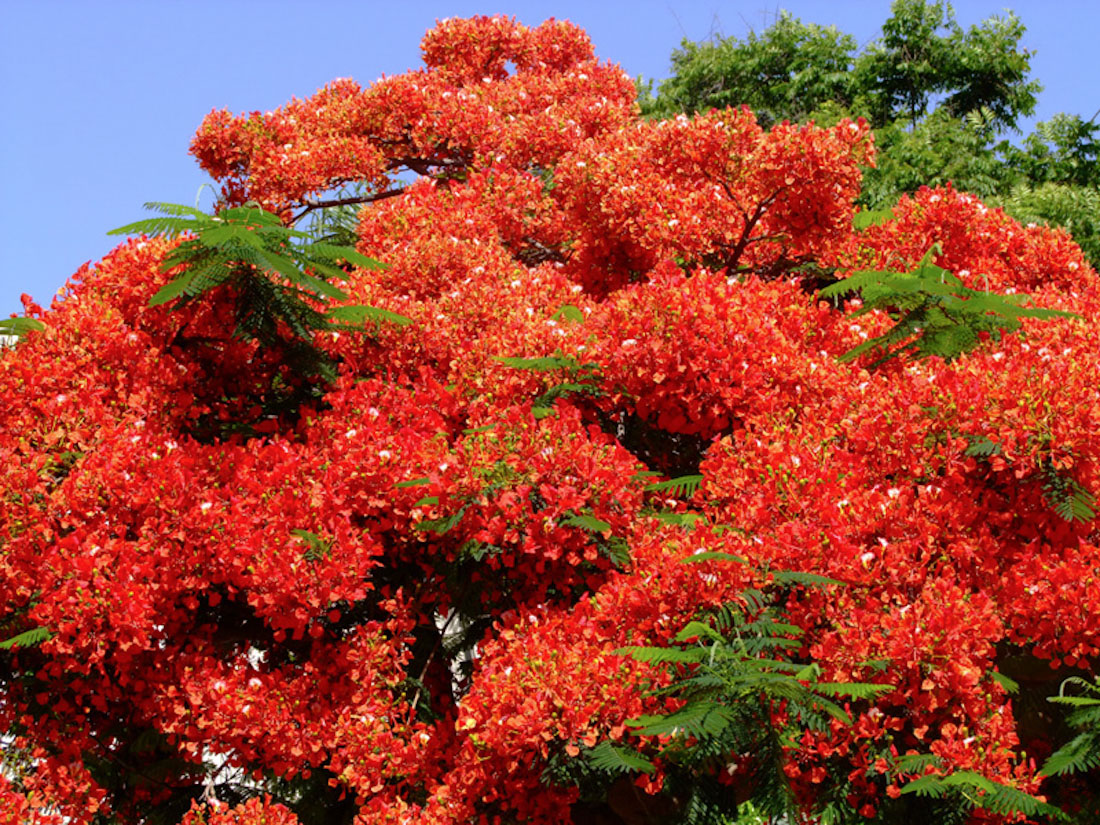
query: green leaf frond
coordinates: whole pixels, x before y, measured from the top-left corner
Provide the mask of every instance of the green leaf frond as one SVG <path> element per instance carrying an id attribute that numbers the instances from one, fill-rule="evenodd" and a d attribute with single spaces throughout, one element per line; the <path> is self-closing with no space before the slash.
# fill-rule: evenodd
<path id="1" fill-rule="evenodd" d="M 823 288 L 818 294 L 820 298 L 838 300 L 843 295 L 859 292 L 864 304 L 853 314 L 857 316 L 878 310 L 885 312 L 894 320 L 894 326 L 882 335 L 870 339 L 844 353 L 839 360 L 848 362 L 871 352 L 879 354 L 871 368 L 877 367 L 896 357 L 907 356 L 917 359 L 938 356 L 949 362 L 976 348 L 985 335 L 995 341 L 1020 327 L 1022 318 L 1080 317 L 1068 312 L 1028 306 L 1026 296 L 997 294 L 969 288 L 955 275 L 931 262 L 942 251 L 936 243 L 912 272 L 902 273 L 874 270 L 859 270 L 846 279 Z"/>
<path id="2" fill-rule="evenodd" d="M 593 767 L 605 772 L 614 774 L 636 772 L 651 774 L 656 770 L 655 765 L 638 753 L 624 747 L 614 745 L 607 741 L 603 741 L 586 753 L 586 758 Z"/>
<path id="3" fill-rule="evenodd" d="M 37 645 L 49 639 L 54 635 L 48 628 L 40 627 L 35 627 L 14 636 L 0 643 L 0 649 L 24 648 Z"/>
<path id="4" fill-rule="evenodd" d="M 573 305 L 567 304 L 559 308 L 551 317 L 552 320 L 564 320 L 576 323 L 580 323 L 585 320 L 585 316 L 582 310 Z"/>
<path id="5" fill-rule="evenodd" d="M 1074 709 L 1066 719 L 1067 724 L 1080 732 L 1076 736 L 1052 754 L 1043 765 L 1040 774 L 1047 776 L 1082 773 L 1100 769 L 1100 675 L 1091 683 L 1080 677 L 1071 677 L 1063 681 L 1057 696 L 1049 697 L 1048 701 Z M 1070 688 L 1080 689 L 1080 693 L 1067 693 Z"/>
<path id="6" fill-rule="evenodd" d="M 973 808 L 981 808 L 1001 815 L 1022 814 L 1027 817 L 1046 816 L 1058 821 L 1067 821 L 1067 817 L 1060 809 L 1016 788 L 991 780 L 973 771 L 960 771 L 945 775 L 928 774 L 906 784 L 901 790 L 902 794 L 912 794 L 928 798 L 941 798 L 955 797 L 961 803 L 968 804 Z"/>
<path id="7" fill-rule="evenodd" d="M 692 474 L 678 477 L 648 485 L 644 489 L 649 492 L 667 492 L 674 496 L 689 498 L 695 494 L 704 480 L 704 476 L 697 474 Z"/>
<path id="8" fill-rule="evenodd" d="M 336 370 L 314 343 L 315 334 L 339 331 L 362 331 L 366 322 L 406 325 L 412 322 L 408 318 L 376 307 L 355 306 L 330 309 L 329 302 L 346 302 L 349 296 L 335 283 L 347 280 L 346 265 L 375 271 L 385 265 L 360 253 L 353 246 L 309 239 L 311 234 L 288 227 L 280 216 L 252 204 L 227 208 L 213 216 L 185 205 L 155 202 L 145 206 L 161 216 L 121 226 L 108 234 L 142 233 L 173 238 L 190 235 L 166 255 L 161 267 L 165 272 L 182 269 L 149 300 L 151 305 L 175 303 L 179 307 L 199 298 L 228 283 L 235 287 L 237 334 L 266 346 L 287 346 L 296 366 L 306 375 L 317 375 L 330 381 Z M 285 341 L 284 324 L 291 337 Z"/>
<path id="9" fill-rule="evenodd" d="M 753 755 L 752 806 L 763 814 L 795 820 L 800 816 L 784 770 L 790 747 L 807 731 L 827 732 L 834 723 L 851 724 L 850 705 L 870 702 L 894 689 L 893 685 L 821 681 L 822 668 L 816 662 L 801 660 L 803 629 L 784 619 L 790 585 L 818 586 L 840 584 L 824 577 L 776 571 L 760 571 L 771 575 L 767 585 L 742 591 L 735 600 L 687 622 L 668 645 L 632 645 L 615 651 L 666 673 L 670 681 L 652 693 L 678 700 L 681 706 L 671 712 L 642 716 L 626 722 L 635 737 L 658 740 L 646 746 L 656 748 L 671 786 L 681 789 L 684 802 L 676 821 L 691 821 L 688 810 L 722 810 L 726 816 L 738 807 L 729 785 L 717 782 L 717 772 L 736 768 L 741 754 Z M 589 766 L 613 775 L 639 770 L 603 751 L 600 760 L 587 759 Z M 684 561 L 746 561 L 728 553 L 702 553 Z"/>
<path id="10" fill-rule="evenodd" d="M 538 373 L 561 372 L 567 380 L 551 386 L 532 402 L 532 411 L 535 418 L 540 419 L 553 414 L 553 407 L 556 400 L 573 396 L 598 396 L 603 394 L 602 381 L 599 364 L 594 362 L 581 363 L 573 356 L 565 354 L 559 350 L 554 355 L 533 357 L 493 356 L 496 360 L 510 367 Z"/>
<path id="11" fill-rule="evenodd" d="M 538 372 L 545 372 L 566 369 L 576 365 L 575 359 L 565 356 L 546 356 L 529 358 L 519 357 L 496 356 L 495 360 L 499 361 L 507 366 L 515 368 Z"/>
<path id="12" fill-rule="evenodd" d="M 579 514 L 566 517 L 561 522 L 563 525 L 579 527 L 587 531 L 595 533 L 606 533 L 612 529 L 610 524 L 589 514 Z"/>
<path id="13" fill-rule="evenodd" d="M 3 340 L 9 336 L 18 340 L 26 336 L 29 332 L 45 330 L 45 325 L 40 321 L 36 319 L 25 317 L 15 317 L 0 320 L 0 346 L 2 346 Z"/>
<path id="14" fill-rule="evenodd" d="M 414 323 L 412 319 L 394 312 L 380 308 L 366 305 L 345 305 L 334 309 L 329 312 L 329 317 L 332 321 L 343 322 L 354 325 L 362 325 L 368 322 L 381 323 L 385 322 L 394 324 L 398 326 L 406 326 Z"/>
<path id="15" fill-rule="evenodd" d="M 1055 468 L 1052 463 L 1048 462 L 1043 465 L 1042 473 L 1043 477 L 1042 485 L 1044 501 L 1064 520 L 1087 522 L 1096 518 L 1096 496 L 1071 476 Z"/>

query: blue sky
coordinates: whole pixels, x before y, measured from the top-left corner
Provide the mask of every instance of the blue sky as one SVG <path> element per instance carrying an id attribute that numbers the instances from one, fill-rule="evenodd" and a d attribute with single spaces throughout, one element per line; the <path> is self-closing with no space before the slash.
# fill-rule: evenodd
<path id="1" fill-rule="evenodd" d="M 19 295 L 25 291 L 44 305 L 83 262 L 100 258 L 118 241 L 105 231 L 145 216 L 140 206 L 149 199 L 192 204 L 205 176 L 186 152 L 190 137 L 208 110 L 225 107 L 235 112 L 273 109 L 293 97 L 306 97 L 335 77 L 352 77 L 362 84 L 419 65 L 418 40 L 437 18 L 503 13 L 533 25 L 549 17 L 573 20 L 588 31 L 601 58 L 620 64 L 628 73 L 658 79 L 667 76 L 670 53 L 685 36 L 698 41 L 715 32 L 736 36 L 765 28 L 782 7 L 807 22 L 834 24 L 863 44 L 877 37 L 890 0 L 685 0 L 665 2 L 603 0 L 542 2 L 536 0 L 427 2 L 236 0 L 95 0 L 0 0 L 0 186 L 0 318 L 21 310 Z M 1043 83 L 1038 119 L 1066 110 L 1090 118 L 1100 107 L 1095 33 L 1100 30 L 1100 2 L 1088 0 L 962 0 L 953 4 L 960 22 L 966 26 L 1011 7 L 1029 28 L 1023 44 L 1034 52 L 1033 75 Z"/>

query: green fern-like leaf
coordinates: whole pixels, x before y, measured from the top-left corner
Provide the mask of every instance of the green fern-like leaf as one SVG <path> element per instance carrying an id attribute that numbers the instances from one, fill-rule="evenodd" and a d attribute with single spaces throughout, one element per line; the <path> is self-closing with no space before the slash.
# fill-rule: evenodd
<path id="1" fill-rule="evenodd" d="M 603 741 L 587 752 L 585 756 L 589 763 L 597 769 L 614 774 L 634 772 L 640 772 L 648 774 L 655 772 L 656 766 L 640 754 L 627 748 L 616 746 L 607 741 Z"/>
<path id="2" fill-rule="evenodd" d="M 933 258 L 943 251 L 936 243 L 912 272 L 902 273 L 874 270 L 856 271 L 849 278 L 827 286 L 818 293 L 821 298 L 838 300 L 845 294 L 860 292 L 864 305 L 853 314 L 857 316 L 878 310 L 888 313 L 895 323 L 886 333 L 866 341 L 842 355 L 840 361 L 850 361 L 870 352 L 878 352 L 879 356 L 871 367 L 876 367 L 894 358 L 908 355 L 918 359 L 936 356 L 951 361 L 974 349 L 985 334 L 997 341 L 1005 333 L 1018 329 L 1022 318 L 1080 317 L 1072 313 L 1026 305 L 1026 296 L 994 294 L 969 288 L 954 274 L 933 263 Z"/>
<path id="3" fill-rule="evenodd" d="M 1091 731 L 1079 734 L 1050 755 L 1043 765 L 1041 771 L 1041 775 L 1050 776 L 1087 772 L 1100 767 L 1100 734 Z"/>
<path id="4" fill-rule="evenodd" d="M 869 683 L 833 683 L 815 682 L 814 687 L 815 691 L 822 693 L 859 700 L 872 700 L 880 696 L 895 690 L 894 686 L 885 684 Z"/>
<path id="5" fill-rule="evenodd" d="M 639 735 L 648 736 L 684 736 L 696 739 L 721 734 L 735 718 L 734 714 L 723 704 L 711 701 L 699 701 L 690 703 L 680 710 L 666 715 L 641 717 L 637 719 L 629 720 L 627 724 L 636 730 Z"/>
<path id="6" fill-rule="evenodd" d="M 919 797 L 934 798 L 943 798 L 955 793 L 966 803 L 975 808 L 982 808 L 1002 815 L 1021 814 L 1030 817 L 1043 815 L 1058 820 L 1065 820 L 1066 816 L 1060 809 L 1018 789 L 991 780 L 973 771 L 960 771 L 945 775 L 928 774 L 908 783 L 900 790 L 904 794 L 914 794 Z"/>
<path id="7" fill-rule="evenodd" d="M 589 514 L 580 514 L 566 517 L 561 522 L 563 525 L 579 527 L 587 531 L 595 533 L 607 533 L 612 529 L 610 524 Z"/>
<path id="8" fill-rule="evenodd" d="M 987 457 L 1001 453 L 1001 446 L 995 442 L 984 436 L 967 436 L 970 443 L 964 452 L 966 456 L 977 457 Z"/>
<path id="9" fill-rule="evenodd" d="M 672 679 L 652 693 L 677 699 L 683 704 L 674 712 L 641 716 L 626 723 L 638 737 L 659 737 L 663 768 L 683 800 L 683 811 L 733 811 L 737 804 L 721 795 L 724 787 L 714 782 L 714 768 L 723 769 L 731 754 L 753 754 L 753 808 L 774 817 L 796 816 L 797 807 L 784 770 L 789 751 L 807 731 L 828 732 L 831 723 L 851 724 L 847 703 L 870 702 L 895 687 L 881 684 L 820 682 L 821 666 L 794 658 L 804 649 L 803 628 L 783 619 L 782 607 L 790 596 L 785 581 L 813 586 L 839 584 L 823 577 L 773 575 L 762 588 L 743 590 L 739 597 L 708 616 L 700 616 L 686 623 L 667 646 L 629 646 L 616 652 L 665 671 Z M 747 563 L 744 559 L 726 553 L 702 553 L 684 561 L 695 562 L 732 561 Z M 774 709 L 783 707 L 782 722 L 777 723 Z"/>
<path id="10" fill-rule="evenodd" d="M 198 208 L 185 205 L 165 202 L 146 202 L 143 206 L 146 210 L 177 217 L 188 217 L 200 219 L 206 218 L 207 214 Z M 126 233 L 120 233 L 119 230 L 113 230 L 110 234 L 128 234 Z"/>
<path id="11" fill-rule="evenodd" d="M 1072 477 L 1054 468 L 1051 463 L 1043 466 L 1043 495 L 1048 505 L 1061 517 L 1067 521 L 1090 521 L 1096 517 L 1096 497 Z"/>
<path id="12" fill-rule="evenodd" d="M 929 774 L 907 783 L 901 790 L 903 794 L 913 794 L 919 797 L 934 797 L 939 798 L 943 796 L 947 788 L 942 776 L 933 774 Z"/>
<path id="13" fill-rule="evenodd" d="M 399 326 L 406 326 L 413 323 L 412 319 L 391 311 L 366 305 L 348 305 L 335 308 L 328 314 L 331 320 L 360 325 L 368 321 L 375 322 L 386 322 L 395 324 Z"/>
<path id="14" fill-rule="evenodd" d="M 682 642 L 697 638 L 720 642 L 724 641 L 723 635 L 708 624 L 700 621 L 691 621 L 674 636 L 674 641 Z"/>
<path id="15" fill-rule="evenodd" d="M 686 497 L 690 497 L 695 494 L 704 479 L 702 475 L 695 474 L 678 477 L 648 485 L 643 489 L 650 492 L 665 492 Z"/>
<path id="16" fill-rule="evenodd" d="M 652 514 L 652 516 L 664 524 L 682 527 L 689 530 L 693 528 L 701 521 L 705 521 L 706 517 L 701 514 L 688 512 L 684 513 L 668 511 L 661 511 Z"/>
<path id="17" fill-rule="evenodd" d="M 327 557 L 330 553 L 332 542 L 313 532 L 302 529 L 291 529 L 291 534 L 302 540 L 308 546 L 303 556 L 308 561 L 318 561 Z"/>
<path id="18" fill-rule="evenodd" d="M 969 771 L 958 771 L 943 778 L 944 786 L 981 792 L 977 794 L 966 794 L 966 798 L 976 806 L 999 814 L 1021 813 L 1028 817 L 1042 815 L 1062 819 L 1066 818 L 1061 810 L 1015 788 L 991 780 L 975 772 Z"/>
<path id="19" fill-rule="evenodd" d="M 338 245 L 321 242 L 314 242 L 308 246 L 311 254 L 317 259 L 334 263 L 339 262 L 345 262 L 362 269 L 377 271 L 388 269 L 388 265 L 382 262 L 364 255 L 360 253 L 352 247 L 345 245 Z"/>
<path id="20" fill-rule="evenodd" d="M 896 218 L 891 208 L 881 210 L 862 210 L 855 214 L 852 221 L 853 228 L 857 230 L 862 230 L 876 225 L 880 225 Z"/>
<path id="21" fill-rule="evenodd" d="M 4 337 L 9 336 L 19 339 L 31 332 L 44 330 L 45 326 L 42 322 L 36 319 L 25 317 L 15 317 L 0 320 L 0 340 Z"/>
<path id="22" fill-rule="evenodd" d="M 495 360 L 514 368 L 540 372 L 567 369 L 576 365 L 575 359 L 563 356 L 546 356 L 530 358 L 516 357 L 496 356 Z"/>
<path id="23" fill-rule="evenodd" d="M 894 766 L 897 771 L 903 773 L 923 773 L 929 767 L 939 767 L 942 763 L 942 759 L 935 754 L 923 753 L 916 754 L 908 754 L 897 757 L 894 761 Z"/>
<path id="24" fill-rule="evenodd" d="M 214 216 L 188 206 L 153 202 L 145 206 L 162 216 L 121 226 L 108 234 L 141 233 L 175 238 L 189 236 L 167 254 L 160 268 L 166 272 L 180 270 L 151 298 L 150 305 L 173 304 L 180 307 L 226 284 L 236 286 L 237 333 L 264 346 L 286 345 L 301 370 L 330 379 L 335 376 L 335 368 L 313 343 L 314 334 L 361 327 L 365 321 L 410 324 L 406 317 L 372 307 L 343 307 L 330 314 L 327 303 L 347 301 L 347 294 L 335 283 L 348 277 L 343 264 L 374 270 L 384 266 L 349 246 L 309 241 L 310 234 L 286 226 L 280 216 L 253 205 L 226 208 Z M 284 340 L 282 325 L 290 330 L 291 341 Z"/>
<path id="25" fill-rule="evenodd" d="M 999 671 L 990 671 L 988 675 L 1009 694 L 1017 694 L 1020 688 L 1019 683 Z"/>
<path id="26" fill-rule="evenodd" d="M 559 308 L 551 317 L 554 320 L 565 320 L 577 323 L 583 322 L 585 318 L 584 312 L 575 306 L 567 304 Z"/>
<path id="27" fill-rule="evenodd" d="M 600 396 L 603 392 L 601 386 L 600 365 L 594 362 L 582 363 L 572 356 L 564 354 L 560 350 L 552 356 L 527 357 L 495 356 L 496 360 L 512 368 L 535 372 L 560 372 L 567 376 L 567 380 L 547 388 L 533 403 L 532 413 L 536 419 L 541 419 L 553 414 L 554 403 L 559 399 L 574 395 Z"/>
<path id="28" fill-rule="evenodd" d="M 1044 764 L 1040 773 L 1047 776 L 1086 772 L 1100 767 L 1100 677 L 1096 677 L 1093 683 L 1079 677 L 1071 677 L 1063 681 L 1058 695 L 1047 698 L 1050 702 L 1073 708 L 1066 720 L 1067 724 L 1081 731 L 1074 738 L 1053 753 Z M 1082 694 L 1066 693 L 1069 688 L 1079 688 Z"/>
<path id="29" fill-rule="evenodd" d="M 0 649 L 9 649 L 23 647 L 29 647 L 37 645 L 51 638 L 54 634 L 48 628 L 40 627 L 35 627 L 10 638 L 0 643 Z"/>
<path id="30" fill-rule="evenodd" d="M 705 551 L 685 557 L 681 562 L 693 564 L 716 560 L 725 561 L 730 561 L 741 564 L 750 564 L 748 560 L 738 555 L 720 551 Z"/>
<path id="31" fill-rule="evenodd" d="M 842 585 L 843 582 L 823 575 L 799 571 L 771 571 L 772 578 L 776 583 L 789 586 L 818 587 L 830 585 Z"/>
<path id="32" fill-rule="evenodd" d="M 708 655 L 706 651 L 699 648 L 687 648 L 644 646 L 628 646 L 614 650 L 616 654 L 630 656 L 639 661 L 649 663 L 697 663 L 704 660 Z"/>
<path id="33" fill-rule="evenodd" d="M 445 534 L 455 527 L 462 519 L 467 509 L 464 507 L 455 513 L 446 517 L 434 520 L 427 520 L 420 522 L 414 526 L 414 529 L 421 531 L 429 531 L 441 536 Z"/>

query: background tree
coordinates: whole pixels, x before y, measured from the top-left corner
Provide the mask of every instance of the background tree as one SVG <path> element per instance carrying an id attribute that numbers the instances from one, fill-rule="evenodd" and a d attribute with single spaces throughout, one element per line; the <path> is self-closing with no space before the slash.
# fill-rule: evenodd
<path id="1" fill-rule="evenodd" d="M 998 129 L 1014 129 L 1020 117 L 1032 114 L 1040 85 L 1029 79 L 1030 54 L 1019 45 L 1025 28 L 1013 14 L 990 18 L 964 31 L 957 23 L 949 3 L 920 0 L 896 0 L 891 7 L 891 15 L 883 24 L 881 37 L 855 58 L 853 66 L 858 97 L 857 112 L 863 107 L 875 127 L 905 118 L 913 127 L 935 107 L 958 119 L 972 112 L 989 112 L 991 125 Z"/>
<path id="2" fill-rule="evenodd" d="M 803 121 L 825 104 L 851 105 L 856 90 L 850 70 L 856 49 L 855 38 L 838 31 L 835 27 L 805 24 L 784 11 L 762 34 L 750 32 L 743 42 L 733 38 L 722 38 L 700 43 L 685 40 L 681 48 L 672 55 L 672 77 L 662 82 L 657 98 L 642 96 L 642 110 L 649 115 L 667 117 L 681 111 L 690 112 L 746 104 L 752 109 L 761 125 L 767 128 L 782 120 Z"/>

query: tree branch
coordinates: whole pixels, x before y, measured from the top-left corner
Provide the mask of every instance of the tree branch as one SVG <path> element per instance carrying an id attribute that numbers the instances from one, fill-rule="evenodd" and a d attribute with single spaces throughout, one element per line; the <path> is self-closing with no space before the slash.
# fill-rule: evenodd
<path id="1" fill-rule="evenodd" d="M 300 203 L 305 208 L 290 220 L 291 225 L 297 223 L 300 219 L 314 210 L 340 206 L 371 203 L 398 196 L 405 193 L 407 188 L 403 187 L 398 189 L 388 190 L 370 195 L 328 199 L 322 200 L 303 199 Z"/>

